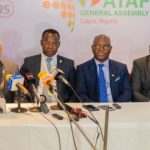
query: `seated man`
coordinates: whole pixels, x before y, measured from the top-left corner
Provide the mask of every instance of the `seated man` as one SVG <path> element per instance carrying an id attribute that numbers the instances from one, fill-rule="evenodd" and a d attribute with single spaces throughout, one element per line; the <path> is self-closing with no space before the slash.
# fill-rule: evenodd
<path id="1" fill-rule="evenodd" d="M 150 101 L 150 57 L 149 55 L 135 60 L 134 59 L 133 66 L 131 75 L 131 79 L 133 94 L 133 101 L 138 102 L 146 102 Z"/>
<path id="2" fill-rule="evenodd" d="M 76 87 L 77 92 L 81 98 L 83 102 L 129 102 L 131 98 L 131 89 L 130 85 L 129 76 L 126 65 L 116 61 L 109 59 L 109 55 L 112 49 L 111 42 L 108 36 L 104 35 L 99 35 L 94 38 L 94 39 L 93 43 L 91 47 L 94 55 L 94 58 L 78 66 L 77 67 L 77 89 Z"/>
<path id="3" fill-rule="evenodd" d="M 1 97 L 5 97 L 7 103 L 15 102 L 14 101 L 14 94 L 15 94 L 14 92 L 10 92 L 7 87 L 7 83 L 5 79 L 6 78 L 6 74 L 10 74 L 14 75 L 19 73 L 19 69 L 18 65 L 17 65 L 11 61 L 6 58 L 3 58 L 2 54 L 3 50 L 3 46 L 1 41 L 0 43 L 0 56 L 1 54 L 0 58 L 1 56 L 0 65 L 0 88 L 1 94 L 0 92 Z"/>
<path id="4" fill-rule="evenodd" d="M 51 74 L 51 71 L 56 67 L 61 70 L 65 73 L 65 77 L 74 88 L 75 80 L 75 72 L 74 61 L 65 57 L 58 55 L 57 52 L 60 45 L 60 37 L 59 32 L 53 29 L 48 29 L 43 32 L 41 42 L 42 49 L 42 53 L 37 55 L 26 58 L 25 57 L 24 63 L 21 68 L 20 71 L 21 74 L 24 75 L 27 73 L 32 73 L 34 76 L 36 80 L 36 86 L 38 90 L 39 93 L 42 94 L 46 95 L 47 99 L 47 102 L 56 102 L 55 98 L 54 98 L 42 84 L 41 79 L 39 82 L 38 76 L 39 72 L 43 71 L 47 73 L 47 74 Z M 61 98 L 65 101 L 63 102 L 68 102 L 72 97 L 72 92 L 65 84 L 60 81 L 56 81 L 55 85 Z"/>

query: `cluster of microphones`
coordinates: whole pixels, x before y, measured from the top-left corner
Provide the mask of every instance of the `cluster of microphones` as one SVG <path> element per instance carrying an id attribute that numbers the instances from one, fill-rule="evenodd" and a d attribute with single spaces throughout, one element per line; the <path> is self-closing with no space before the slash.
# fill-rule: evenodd
<path id="1" fill-rule="evenodd" d="M 12 75 L 10 74 L 6 75 L 6 79 L 8 83 L 8 89 L 11 91 L 18 91 L 31 99 L 33 95 L 35 97 L 37 105 L 38 104 L 40 104 L 40 110 L 45 113 L 47 113 L 49 112 L 49 108 L 47 106 L 45 102 L 46 102 L 46 98 L 44 95 L 40 95 L 35 86 L 36 82 L 36 81 L 32 73 L 26 73 L 24 76 L 24 77 L 21 75 Z M 49 75 L 44 72 L 40 72 L 38 75 L 38 77 L 42 82 L 43 85 L 48 88 L 52 87 L 53 89 L 53 81 L 56 80 L 60 80 L 66 85 L 70 87 L 71 86 L 69 82 L 64 78 L 64 72 L 57 68 L 53 70 L 51 74 L 49 74 Z M 76 109 L 71 107 L 68 105 L 64 104 L 65 108 L 69 111 L 68 112 L 77 116 L 77 118 L 83 118 L 87 116 L 86 112 L 84 112 L 80 109 Z M 28 88 L 28 89 L 24 86 L 24 82 L 25 82 Z M 32 95 L 29 93 L 32 92 Z"/>

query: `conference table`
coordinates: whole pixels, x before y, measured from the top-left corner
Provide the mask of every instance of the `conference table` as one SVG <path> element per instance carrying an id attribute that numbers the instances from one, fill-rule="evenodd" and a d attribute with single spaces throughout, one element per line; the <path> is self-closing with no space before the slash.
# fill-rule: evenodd
<path id="1" fill-rule="evenodd" d="M 11 109 L 17 107 L 17 104 L 6 104 L 6 113 L 0 115 L 0 150 L 58 150 L 61 142 L 61 150 L 75 150 L 75 148 L 69 120 L 65 112 L 61 110 L 51 110 L 48 114 L 33 112 L 28 111 L 24 113 L 17 113 L 11 112 Z M 117 109 L 109 112 L 108 134 L 107 149 L 110 150 L 150 150 L 150 103 L 118 103 L 121 105 L 121 109 Z M 81 128 L 94 145 L 95 145 L 96 140 L 99 129 L 97 125 L 91 120 L 87 117 L 88 118 L 81 118 L 77 123 Z M 92 150 L 92 148 L 81 133 L 76 126 L 72 122 L 72 125 L 76 146 L 78 150 Z M 99 123 L 103 132 L 104 132 L 105 120 L 105 110 L 100 109 L 99 111 L 93 111 L 94 116 L 95 116 Z M 103 143 L 102 136 L 100 135 L 97 142 L 96 147 L 97 150 L 103 150 Z M 54 112 L 61 115 L 65 118 L 62 120 L 58 120 L 51 116 Z M 78 108 L 83 105 L 75 103 L 70 103 L 71 107 Z M 33 106 L 32 104 L 21 104 L 21 107 L 29 108 Z M 101 104 L 94 103 L 95 106 L 99 106 Z M 55 104 L 48 104 L 47 103 L 48 107 Z M 60 136 L 60 142 L 58 141 Z M 85 111 L 87 110 L 81 108 Z M 88 115 L 90 115 L 88 111 Z M 56 128 L 58 131 L 57 133 Z"/>

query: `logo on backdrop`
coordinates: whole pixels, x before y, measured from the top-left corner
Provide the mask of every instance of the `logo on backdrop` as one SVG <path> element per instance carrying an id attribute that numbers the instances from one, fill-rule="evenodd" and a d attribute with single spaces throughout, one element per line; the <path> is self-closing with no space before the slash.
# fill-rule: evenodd
<path id="1" fill-rule="evenodd" d="M 44 0 L 42 3 L 42 5 L 44 9 L 48 9 L 52 10 L 53 9 L 54 11 L 58 11 L 60 12 L 60 16 L 65 22 L 66 20 L 66 24 L 68 28 L 72 31 L 73 31 L 75 24 L 75 9 L 73 4 L 73 0 L 68 0 L 58 1 L 54 0 L 48 1 L 50 0 Z"/>
<path id="2" fill-rule="evenodd" d="M 80 25 L 101 25 L 99 24 L 106 25 L 115 25 L 119 23 L 122 19 L 122 18 L 131 17 L 146 17 L 150 15 L 150 9 L 149 11 L 150 4 L 150 0 L 117 0 L 119 1 L 114 0 L 43 0 L 42 5 L 43 8 L 59 12 L 61 18 L 65 21 L 66 21 L 66 26 L 72 31 L 74 30 L 75 26 L 75 22 L 79 21 Z M 79 6 L 75 8 L 73 1 L 74 1 L 75 5 L 78 2 Z"/>
<path id="3" fill-rule="evenodd" d="M 3 19 L 11 17 L 13 15 L 15 8 L 14 10 L 14 5 L 12 1 L 10 0 L 0 0 L 0 18 L 4 18 Z"/>
<path id="4" fill-rule="evenodd" d="M 90 4 L 91 2 L 91 6 L 97 5 L 101 0 L 91 0 Z M 78 0 L 80 4 L 80 5 L 85 6 L 87 2 L 86 0 Z"/>
<path id="5" fill-rule="evenodd" d="M 121 22 L 120 16 L 121 18 L 132 17 L 146 17 L 150 15 L 150 11 L 149 9 L 150 5 L 150 1 L 148 0 L 117 0 L 119 1 L 113 0 L 91 0 L 90 3 L 91 3 L 90 6 L 88 6 L 89 1 L 83 0 L 78 0 L 81 6 L 85 6 L 79 10 L 80 18 L 80 23 L 86 25 L 97 25 L 102 24 L 107 25 L 114 24 L 114 25 L 119 23 L 120 20 Z M 93 6 L 94 7 L 89 7 L 91 6 Z"/>

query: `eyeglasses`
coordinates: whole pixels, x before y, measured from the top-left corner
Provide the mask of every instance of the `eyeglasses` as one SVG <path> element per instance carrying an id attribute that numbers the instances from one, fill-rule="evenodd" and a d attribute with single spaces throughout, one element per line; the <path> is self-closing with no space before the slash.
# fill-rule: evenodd
<path id="1" fill-rule="evenodd" d="M 41 42 L 45 45 L 57 46 L 60 42 L 53 42 L 43 41 Z"/>
<path id="2" fill-rule="evenodd" d="M 102 49 L 107 50 L 112 46 L 108 44 L 102 44 L 104 45 L 100 44 L 96 44 L 92 46 L 94 46 L 94 48 L 98 49 Z"/>

